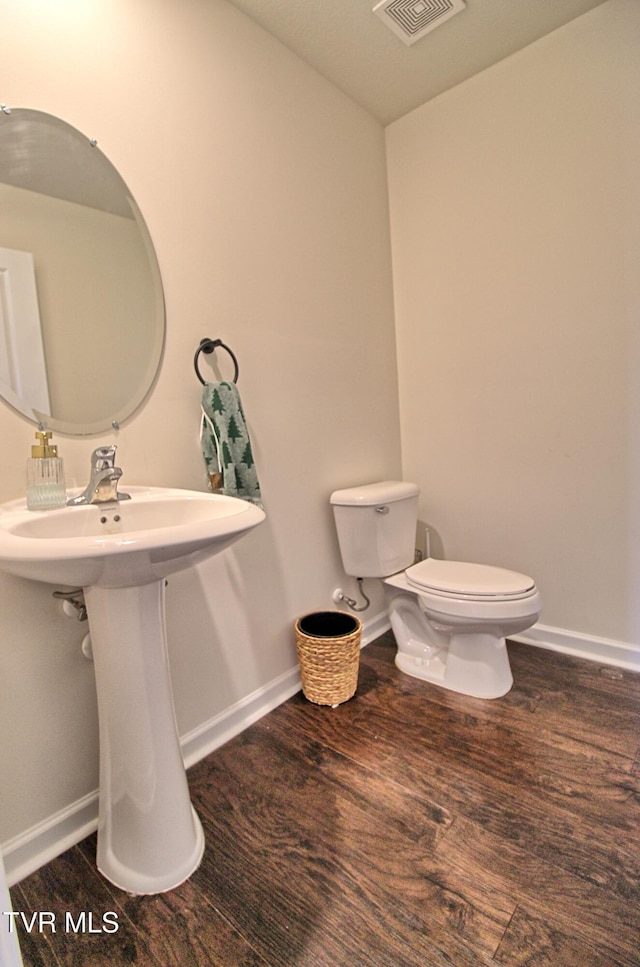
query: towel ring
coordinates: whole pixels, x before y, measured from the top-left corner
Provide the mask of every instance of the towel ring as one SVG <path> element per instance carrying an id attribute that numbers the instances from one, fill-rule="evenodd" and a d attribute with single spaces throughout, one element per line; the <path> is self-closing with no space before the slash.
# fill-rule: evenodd
<path id="1" fill-rule="evenodd" d="M 233 361 L 235 370 L 233 380 L 234 384 L 238 382 L 239 368 L 237 359 L 232 350 L 219 339 L 212 340 L 208 338 L 202 339 L 194 356 L 194 366 L 196 374 L 200 382 L 204 385 L 206 381 L 203 378 L 199 370 L 198 363 L 198 358 L 201 352 L 207 354 L 211 354 L 218 347 L 225 349 L 231 357 Z"/>

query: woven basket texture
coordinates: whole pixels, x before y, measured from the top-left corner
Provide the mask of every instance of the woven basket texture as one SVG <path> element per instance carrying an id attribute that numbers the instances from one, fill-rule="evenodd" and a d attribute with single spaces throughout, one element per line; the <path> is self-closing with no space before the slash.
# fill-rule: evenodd
<path id="1" fill-rule="evenodd" d="M 295 623 L 296 645 L 304 697 L 311 702 L 319 705 L 336 706 L 352 698 L 357 688 L 362 627 L 359 619 L 349 615 L 357 625 L 353 632 L 339 637 L 316 637 L 302 631 L 300 625 L 305 619 L 300 617 Z"/>

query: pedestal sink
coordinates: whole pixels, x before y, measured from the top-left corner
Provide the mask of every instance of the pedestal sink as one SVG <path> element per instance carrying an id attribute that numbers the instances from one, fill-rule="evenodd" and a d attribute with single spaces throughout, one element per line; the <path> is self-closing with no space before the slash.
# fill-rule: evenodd
<path id="1" fill-rule="evenodd" d="M 84 587 L 92 641 L 98 699 L 100 740 L 100 795 L 97 866 L 111 882 L 132 894 L 152 894 L 170 890 L 188 878 L 200 862 L 205 845 L 201 825 L 191 805 L 176 726 L 168 663 L 164 611 L 164 578 L 223 550 L 266 518 L 263 511 L 251 503 L 231 497 L 175 489 L 127 487 L 131 500 L 99 505 L 74 506 L 51 511 L 28 512 L 24 499 L 0 505 L 0 568 L 15 575 L 60 586 Z"/>

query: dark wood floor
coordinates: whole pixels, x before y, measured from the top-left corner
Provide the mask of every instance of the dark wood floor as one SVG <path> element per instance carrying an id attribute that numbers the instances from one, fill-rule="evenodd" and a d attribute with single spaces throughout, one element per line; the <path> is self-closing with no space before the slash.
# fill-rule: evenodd
<path id="1" fill-rule="evenodd" d="M 26 965 L 118 966 L 122 965 L 252 967 L 467 967 L 478 965 L 573 967 L 640 965 L 640 808 L 640 676 L 519 644 L 509 644 L 515 686 L 503 700 L 485 701 L 465 698 L 404 676 L 395 669 L 392 639 L 386 635 L 363 651 L 357 697 L 336 709 L 315 706 L 296 696 L 189 771 L 193 800 L 203 822 L 207 843 L 203 864 L 186 884 L 167 894 L 140 899 L 114 889 L 94 869 L 95 839 L 90 838 L 11 889 L 15 911 L 50 911 L 57 914 L 57 932 L 18 929 Z M 115 933 L 64 932 L 64 912 L 92 911 L 94 930 L 111 926 L 105 912 L 117 912 L 119 928 Z"/>

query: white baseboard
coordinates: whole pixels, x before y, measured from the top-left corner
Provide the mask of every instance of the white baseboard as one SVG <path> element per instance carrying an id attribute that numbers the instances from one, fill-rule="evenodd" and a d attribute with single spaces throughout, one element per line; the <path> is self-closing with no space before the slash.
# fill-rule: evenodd
<path id="1" fill-rule="evenodd" d="M 8 885 L 12 886 L 95 831 L 98 823 L 98 790 L 94 791 L 21 834 L 2 844 L 2 851 Z"/>
<path id="2" fill-rule="evenodd" d="M 98 790 L 94 790 L 86 796 L 1 845 L 8 884 L 12 886 L 88 836 L 98 828 Z M 301 687 L 298 664 L 180 738 L 186 769 L 211 753 L 299 691 Z M 363 622 L 362 646 L 376 638 L 390 627 L 387 613 L 383 612 Z"/>
<path id="3" fill-rule="evenodd" d="M 211 753 L 299 691 L 301 687 L 299 670 L 296 666 L 210 719 L 182 737 L 181 744 L 185 767 L 189 768 Z"/>
<path id="4" fill-rule="evenodd" d="M 301 686 L 299 669 L 296 665 L 268 684 L 242 699 L 233 706 L 225 710 L 181 738 L 182 751 L 186 767 L 190 767 L 238 734 L 299 691 Z M 385 611 L 363 622 L 362 635 L 362 643 L 363 647 L 390 627 L 388 616 Z"/>
<path id="5" fill-rule="evenodd" d="M 363 646 L 369 643 L 391 628 L 391 626 L 388 612 L 386 610 L 363 622 L 363 627 L 362 642 Z"/>
<path id="6" fill-rule="evenodd" d="M 600 663 L 624 668 L 634 671 L 640 671 L 640 646 L 615 640 L 597 637 L 543 625 L 537 624 L 522 635 L 510 636 L 515 640 L 523 643 Z"/>

